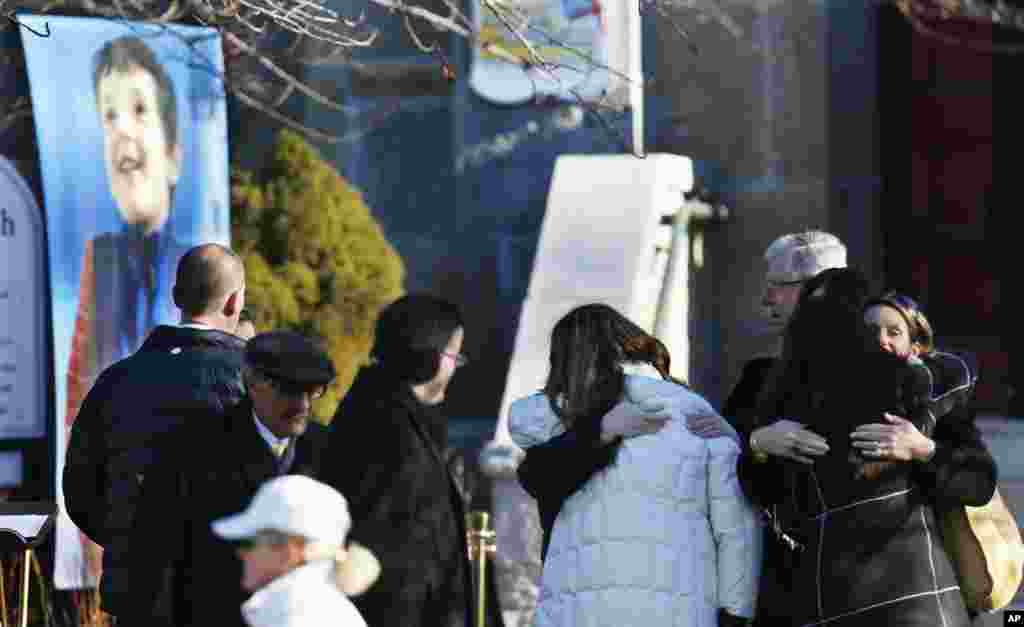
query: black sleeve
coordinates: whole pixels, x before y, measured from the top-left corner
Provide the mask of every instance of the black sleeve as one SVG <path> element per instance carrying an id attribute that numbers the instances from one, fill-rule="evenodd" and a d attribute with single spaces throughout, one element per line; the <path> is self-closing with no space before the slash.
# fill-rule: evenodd
<path id="1" fill-rule="evenodd" d="M 981 506 L 990 501 L 996 488 L 998 477 L 996 464 L 985 444 L 968 408 L 965 403 L 956 407 L 953 411 L 939 418 L 932 435 L 936 445 L 935 452 L 931 460 L 917 465 L 917 475 L 920 483 L 937 504 L 948 506 L 962 505 Z"/>
<path id="2" fill-rule="evenodd" d="M 71 428 L 62 479 L 62 486 L 67 512 L 72 521 L 93 541 L 102 546 L 108 544 L 109 539 L 106 530 L 106 513 L 109 509 L 107 498 L 106 462 L 108 458 L 106 444 L 109 427 L 106 417 L 106 406 L 110 391 L 107 382 L 110 376 L 101 376 L 87 395 Z"/>
<path id="3" fill-rule="evenodd" d="M 722 414 L 736 430 L 742 440 L 747 440 L 755 427 L 758 402 L 763 388 L 778 360 L 771 358 L 756 358 L 746 363 L 742 371 L 741 376 L 722 408 Z"/>
<path id="4" fill-rule="evenodd" d="M 517 469 L 517 476 L 524 490 L 541 504 L 563 503 L 595 474 L 612 463 L 621 437 L 608 444 L 602 444 L 600 436 L 600 421 L 581 421 L 570 430 L 541 444 L 526 449 L 526 456 Z"/>
<path id="5" fill-rule="evenodd" d="M 741 437 L 741 450 L 737 465 L 737 474 L 741 487 L 746 495 L 753 503 L 762 507 L 767 507 L 781 503 L 786 500 L 785 480 L 787 464 L 796 463 L 776 456 L 769 456 L 760 460 L 755 456 L 750 444 L 750 435 L 757 429 L 771 425 L 778 421 L 786 412 L 782 404 L 771 398 L 762 398 L 761 392 L 777 361 L 770 359 L 760 359 L 762 363 L 752 371 L 749 364 L 745 371 L 751 377 L 756 377 L 757 388 L 749 399 L 749 405 L 736 406 L 744 418 L 736 427 Z"/>
<path id="6" fill-rule="evenodd" d="M 757 461 L 749 446 L 749 442 L 745 441 L 737 463 L 737 474 L 741 487 L 748 498 L 755 504 L 762 507 L 766 507 L 780 503 L 785 500 L 785 485 L 784 476 L 786 463 L 793 463 L 771 455 L 763 461 Z"/>
<path id="7" fill-rule="evenodd" d="M 990 500 L 996 487 L 997 475 L 995 463 L 975 425 L 969 406 L 972 384 L 970 375 L 959 360 L 943 360 L 928 358 L 920 366 L 912 368 L 913 376 L 905 386 L 915 388 L 907 417 L 936 443 L 935 451 L 930 461 L 914 465 L 915 478 L 933 504 L 943 508 L 961 505 L 981 506 Z M 917 401 L 917 397 L 923 395 L 924 401 Z"/>
<path id="8" fill-rule="evenodd" d="M 188 513 L 192 506 L 189 502 L 189 482 L 181 460 L 190 459 L 195 452 L 186 445 L 190 439 L 182 428 L 163 436 L 157 445 L 155 461 L 146 473 L 127 546 L 112 557 L 119 580 L 111 586 L 109 603 L 119 620 L 128 624 L 167 625 L 175 624 L 176 614 L 181 608 L 185 553 L 188 549 Z"/>

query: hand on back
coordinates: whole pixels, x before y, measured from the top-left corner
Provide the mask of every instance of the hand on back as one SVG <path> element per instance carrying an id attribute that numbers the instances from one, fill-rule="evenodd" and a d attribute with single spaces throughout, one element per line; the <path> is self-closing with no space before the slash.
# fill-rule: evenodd
<path id="1" fill-rule="evenodd" d="M 617 437 L 629 438 L 657 432 L 667 423 L 672 415 L 667 411 L 665 402 L 658 400 L 652 400 L 636 403 L 625 399 L 616 405 L 602 418 L 601 440 L 607 444 Z"/>

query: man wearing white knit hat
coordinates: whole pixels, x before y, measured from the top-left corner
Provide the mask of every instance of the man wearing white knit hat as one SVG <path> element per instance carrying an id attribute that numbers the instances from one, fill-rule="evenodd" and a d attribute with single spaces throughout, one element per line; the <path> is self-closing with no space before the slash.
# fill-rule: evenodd
<path id="1" fill-rule="evenodd" d="M 303 475 L 285 475 L 262 484 L 246 511 L 212 522 L 212 528 L 217 535 L 237 545 L 238 554 L 244 565 L 242 587 L 254 594 L 242 605 L 242 613 L 250 627 L 366 627 L 365 621 L 348 598 L 365 592 L 379 576 L 380 564 L 369 550 L 354 543 L 345 543 L 352 523 L 346 500 L 339 492 L 327 485 Z"/>
<path id="2" fill-rule="evenodd" d="M 796 305 L 805 282 L 827 269 L 847 267 L 846 248 L 837 236 L 821 231 L 810 230 L 783 235 L 769 245 L 764 256 L 767 265 L 761 302 L 762 310 L 770 331 L 778 335 L 779 349 L 783 332 Z M 745 364 L 741 377 L 723 407 L 722 413 L 739 432 L 744 456 L 758 458 L 773 455 L 811 464 L 812 456 L 823 455 L 828 449 L 825 440 L 796 422 L 784 418 L 756 430 L 758 398 L 778 360 L 777 355 L 755 357 Z M 774 523 L 766 528 L 757 614 L 754 623 L 755 627 L 780 627 L 790 625 L 788 602 L 796 592 L 789 577 L 795 556 L 786 546 L 790 537 Z"/>
<path id="3" fill-rule="evenodd" d="M 764 256 L 767 266 L 762 303 L 773 330 L 781 334 L 797 302 L 803 283 L 826 269 L 847 267 L 847 249 L 836 236 L 822 231 L 810 230 L 804 232 L 788 234 L 777 238 L 767 249 Z"/>
<path id="4" fill-rule="evenodd" d="M 770 331 L 777 334 L 780 348 L 782 334 L 796 305 L 804 283 L 827 269 L 848 267 L 846 248 L 836 235 L 816 230 L 782 235 L 769 245 L 764 255 L 767 264 L 761 301 L 762 313 Z M 740 379 L 723 406 L 722 413 L 738 431 L 743 441 L 748 445 L 758 397 L 777 360 L 778 354 L 756 357 L 745 363 Z M 801 446 L 823 453 L 824 440 L 788 420 L 760 429 L 755 439 L 760 451 L 809 463 L 809 458 L 801 453 Z"/>

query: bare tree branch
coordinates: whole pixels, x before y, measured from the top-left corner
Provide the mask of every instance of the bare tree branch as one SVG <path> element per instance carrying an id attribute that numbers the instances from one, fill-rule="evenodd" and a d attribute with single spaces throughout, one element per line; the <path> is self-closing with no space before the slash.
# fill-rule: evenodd
<path id="1" fill-rule="evenodd" d="M 298 91 L 318 104 L 332 110 L 349 113 L 351 109 L 327 97 L 313 89 L 277 65 L 266 56 L 261 54 L 232 33 L 223 30 L 223 36 L 241 51 L 246 54 L 253 56 L 261 66 L 265 68 L 278 78 L 284 81 L 289 87 Z"/>
<path id="2" fill-rule="evenodd" d="M 938 0 L 938 4 L 920 0 L 892 0 L 892 4 L 898 9 L 915 31 L 924 36 L 947 45 L 959 47 L 984 54 L 1017 54 L 1024 53 L 1024 44 L 994 44 L 952 35 L 943 32 L 927 22 L 939 23 L 953 19 L 969 22 L 1009 26 L 1018 20 L 1024 25 L 1024 13 L 1012 14 L 1010 8 L 1004 2 L 1000 4 L 1007 17 L 1007 23 L 1003 24 L 1002 19 L 993 22 L 992 15 L 999 16 L 998 12 L 985 16 L 975 2 L 963 0 Z M 991 11 L 996 11 L 994 4 Z M 966 8 L 969 4 L 974 8 Z"/>
<path id="3" fill-rule="evenodd" d="M 341 141 L 341 137 L 325 133 L 297 122 L 291 118 L 280 113 L 276 107 L 263 103 L 241 90 L 234 90 L 233 92 L 238 99 L 243 103 L 291 129 L 316 140 L 331 144 L 337 143 Z"/>
<path id="4" fill-rule="evenodd" d="M 401 0 L 368 0 L 374 4 L 430 22 L 438 30 L 451 32 L 463 37 L 475 39 L 477 35 L 471 29 L 461 25 L 451 18 L 446 18 L 422 7 L 408 5 Z"/>
<path id="5" fill-rule="evenodd" d="M 32 106 L 30 100 L 24 97 L 20 97 L 16 99 L 0 113 L 0 129 L 5 130 L 17 122 L 26 118 L 31 118 L 32 114 Z"/>
<path id="6" fill-rule="evenodd" d="M 422 52 L 426 54 L 432 54 L 437 48 L 436 42 L 429 45 L 423 43 L 419 36 L 417 34 L 411 22 L 410 15 L 404 15 L 402 20 L 407 33 L 408 33 L 415 46 Z"/>

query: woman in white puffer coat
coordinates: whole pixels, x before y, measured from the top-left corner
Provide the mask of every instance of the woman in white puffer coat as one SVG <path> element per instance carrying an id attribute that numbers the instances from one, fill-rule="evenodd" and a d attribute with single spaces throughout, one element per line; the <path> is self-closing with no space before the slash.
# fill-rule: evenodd
<path id="1" fill-rule="evenodd" d="M 545 536 L 545 553 L 535 627 L 710 627 L 747 624 L 753 616 L 761 555 L 761 532 L 756 514 L 742 492 L 735 475 L 739 446 L 729 437 L 703 439 L 687 430 L 686 416 L 714 413 L 707 401 L 669 377 L 669 355 L 661 343 L 606 305 L 587 305 L 571 311 L 556 325 L 552 335 L 550 375 L 543 392 L 513 402 L 509 418 L 511 437 L 524 450 L 570 432 L 593 441 L 592 451 L 603 460 L 601 469 L 564 500 L 529 489 L 537 497 Z M 603 444 L 600 439 L 600 419 L 623 398 L 641 405 L 662 405 L 671 417 L 665 427 L 654 433 Z M 593 463 L 594 457 L 565 460 L 567 470 Z"/>

